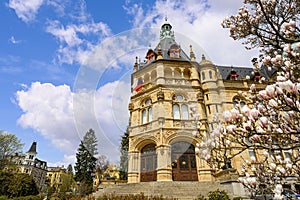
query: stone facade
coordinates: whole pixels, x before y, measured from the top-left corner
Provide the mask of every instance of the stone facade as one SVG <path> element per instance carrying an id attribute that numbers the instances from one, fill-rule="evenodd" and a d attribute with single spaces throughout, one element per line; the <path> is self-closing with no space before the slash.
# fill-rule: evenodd
<path id="1" fill-rule="evenodd" d="M 213 175 L 213 170 L 194 153 L 195 145 L 201 141 L 193 136 L 193 131 L 200 130 L 200 134 L 205 134 L 216 127 L 218 121 L 222 120 L 223 111 L 231 109 L 237 104 L 247 104 L 247 101 L 238 97 L 238 91 L 248 91 L 251 84 L 264 76 L 268 78 L 269 74 L 263 72 L 253 73 L 253 68 L 221 66 L 217 66 L 203 56 L 200 62 L 197 62 L 191 45 L 189 57 L 176 42 L 171 26 L 167 21 L 161 26 L 160 41 L 155 50 L 149 49 L 146 56 L 147 61 L 143 64 L 136 61 L 132 75 L 132 82 L 136 87 L 132 89 L 132 95 L 128 108 L 130 112 L 128 171 L 128 182 L 132 183 L 148 181 L 213 181 L 217 180 Z M 192 107 L 196 109 L 202 124 L 199 128 L 190 113 Z M 232 166 L 239 170 L 242 162 L 238 159 L 232 160 Z M 247 152 L 242 156 L 249 157 Z"/>

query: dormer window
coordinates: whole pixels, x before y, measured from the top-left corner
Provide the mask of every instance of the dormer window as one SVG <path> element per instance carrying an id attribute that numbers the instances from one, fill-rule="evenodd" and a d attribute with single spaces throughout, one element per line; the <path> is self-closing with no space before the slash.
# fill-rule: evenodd
<path id="1" fill-rule="evenodd" d="M 147 63 L 148 64 L 156 60 L 157 54 L 151 49 L 149 49 L 146 55 Z"/>
<path id="2" fill-rule="evenodd" d="M 180 47 L 176 44 L 175 44 L 171 45 L 171 46 L 168 53 L 171 59 L 172 58 L 180 58 Z"/>
<path id="3" fill-rule="evenodd" d="M 261 79 L 261 76 L 259 72 L 255 72 L 254 75 L 253 80 L 257 82 Z"/>
<path id="4" fill-rule="evenodd" d="M 238 76 L 240 76 L 235 72 L 237 71 L 232 70 L 229 75 L 227 79 L 232 80 L 238 80 Z"/>

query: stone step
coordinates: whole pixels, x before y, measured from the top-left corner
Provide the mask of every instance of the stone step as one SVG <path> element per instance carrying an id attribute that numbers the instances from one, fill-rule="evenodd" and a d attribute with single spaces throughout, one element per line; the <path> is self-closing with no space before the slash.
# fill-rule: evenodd
<path id="1" fill-rule="evenodd" d="M 157 195 L 158 196 L 162 195 L 164 197 L 172 197 L 181 200 L 195 199 L 198 195 L 202 195 L 207 196 L 209 192 L 219 189 L 224 190 L 223 186 L 217 182 L 202 182 L 180 181 L 174 182 L 146 182 L 126 184 L 106 185 L 101 185 L 98 191 L 93 195 L 96 197 L 106 194 L 126 195 L 127 194 L 137 194 L 144 193 L 145 196 Z"/>

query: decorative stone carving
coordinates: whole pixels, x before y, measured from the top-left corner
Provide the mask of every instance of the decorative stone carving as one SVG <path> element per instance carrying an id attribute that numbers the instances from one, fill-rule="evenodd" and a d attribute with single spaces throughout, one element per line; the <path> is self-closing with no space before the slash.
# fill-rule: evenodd
<path id="1" fill-rule="evenodd" d="M 164 100 L 165 96 L 164 95 L 164 91 L 163 93 L 160 89 L 160 91 L 158 91 L 157 96 L 158 101 L 160 101 Z"/>
<path id="2" fill-rule="evenodd" d="M 134 108 L 134 104 L 133 103 L 129 103 L 128 107 L 129 111 L 132 111 Z"/>
<path id="3" fill-rule="evenodd" d="M 163 157 L 164 153 L 164 149 L 162 147 L 160 150 L 160 153 Z"/>
<path id="4" fill-rule="evenodd" d="M 203 93 L 199 92 L 198 94 L 197 92 L 197 99 L 199 102 L 203 102 L 204 101 L 204 97 Z"/>

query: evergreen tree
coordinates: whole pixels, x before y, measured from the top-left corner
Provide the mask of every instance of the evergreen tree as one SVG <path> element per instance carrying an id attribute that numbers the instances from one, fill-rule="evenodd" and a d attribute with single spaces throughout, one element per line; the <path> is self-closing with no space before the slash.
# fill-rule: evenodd
<path id="1" fill-rule="evenodd" d="M 67 172 L 71 174 L 73 174 L 73 168 L 71 164 L 69 164 L 67 168 Z"/>
<path id="2" fill-rule="evenodd" d="M 89 129 L 87 133 L 84 135 L 83 140 L 83 144 L 84 144 L 86 149 L 89 151 L 92 156 L 95 156 L 97 153 L 97 139 L 95 133 L 96 132 L 92 129 Z"/>
<path id="3" fill-rule="evenodd" d="M 80 144 L 76 154 L 76 158 L 77 160 L 75 164 L 75 180 L 80 183 L 80 191 L 81 195 L 91 194 L 93 187 L 93 179 L 96 168 L 96 163 L 97 159 L 93 156 L 97 154 L 97 150 L 96 146 L 97 140 L 95 134 L 95 133 L 91 128 L 85 135 L 83 140 Z"/>
<path id="4" fill-rule="evenodd" d="M 120 174 L 120 179 L 123 180 L 127 180 L 128 164 L 128 158 L 129 140 L 129 134 L 128 127 L 127 130 L 123 133 L 125 134 L 121 137 L 121 141 L 120 154 L 121 152 L 120 159 L 120 170 L 119 168 Z"/>

